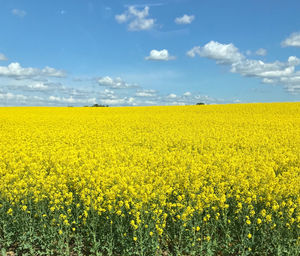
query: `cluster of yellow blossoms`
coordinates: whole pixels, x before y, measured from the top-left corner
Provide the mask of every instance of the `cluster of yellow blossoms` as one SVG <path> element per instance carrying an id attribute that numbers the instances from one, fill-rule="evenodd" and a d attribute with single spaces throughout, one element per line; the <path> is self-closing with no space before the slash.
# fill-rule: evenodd
<path id="1" fill-rule="evenodd" d="M 13 215 L 13 207 L 18 206 L 25 212 L 32 208 L 32 204 L 47 202 L 48 210 L 40 214 L 61 213 L 56 221 L 60 220 L 74 229 L 74 212 L 77 208 L 83 210 L 78 218 L 86 222 L 92 212 L 111 220 L 109 216 L 127 217 L 133 231 L 142 227 L 151 235 L 163 236 L 169 222 L 180 222 L 183 226 L 196 216 L 201 216 L 201 223 L 193 223 L 195 232 L 201 231 L 202 223 L 219 220 L 225 216 L 228 224 L 242 218 L 246 226 L 255 226 L 268 225 L 276 230 L 275 218 L 280 220 L 287 229 L 296 229 L 300 227 L 299 207 L 300 203 L 300 103 L 275 103 L 273 104 L 248 104 L 197 106 L 99 108 L 0 108 L 0 197 L 2 204 L 9 203 L 8 215 Z M 155 222 L 154 226 L 148 226 L 149 219 Z M 250 230 L 245 235 L 250 239 L 252 235 Z M 133 241 L 138 239 L 135 235 Z"/>

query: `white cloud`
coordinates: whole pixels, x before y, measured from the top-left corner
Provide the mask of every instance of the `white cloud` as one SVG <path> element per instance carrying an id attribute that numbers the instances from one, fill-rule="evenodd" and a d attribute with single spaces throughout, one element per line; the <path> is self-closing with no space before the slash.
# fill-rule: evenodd
<path id="1" fill-rule="evenodd" d="M 140 97 L 155 97 L 156 95 L 156 91 L 154 90 L 138 90 L 135 95 L 135 96 Z"/>
<path id="2" fill-rule="evenodd" d="M 146 6 L 155 7 L 166 5 L 167 4 L 162 2 L 160 3 L 149 3 L 149 2 L 145 4 L 137 4 L 131 5 L 127 4 L 123 5 L 127 8 L 131 6 L 137 7 L 138 8 L 142 8 Z"/>
<path id="3" fill-rule="evenodd" d="M 138 104 L 135 102 L 135 98 L 131 97 L 123 97 L 125 98 L 108 99 L 103 99 L 99 102 L 101 102 L 101 104 L 108 105 L 124 105 L 135 106 Z"/>
<path id="4" fill-rule="evenodd" d="M 192 95 L 191 92 L 186 92 L 182 95 L 185 96 L 191 96 Z"/>
<path id="5" fill-rule="evenodd" d="M 147 100 L 143 102 L 144 104 L 149 105 L 157 105 L 157 102 L 155 101 L 149 100 Z"/>
<path id="6" fill-rule="evenodd" d="M 116 15 L 115 18 L 116 19 L 118 23 L 124 23 L 130 18 L 125 14 L 119 14 L 121 15 Z"/>
<path id="7" fill-rule="evenodd" d="M 49 86 L 42 82 L 36 82 L 38 83 L 33 83 L 28 85 L 28 88 L 35 90 L 48 90 L 49 88 Z"/>
<path id="8" fill-rule="evenodd" d="M 166 105 L 194 105 L 199 102 L 202 102 L 206 104 L 211 104 L 226 103 L 226 101 L 221 99 L 212 98 L 212 97 L 206 95 L 202 95 L 194 92 L 193 93 L 189 92 L 186 92 L 182 95 L 176 95 L 172 93 L 166 96 L 159 97 L 159 104 Z"/>
<path id="9" fill-rule="evenodd" d="M 175 19 L 175 23 L 178 24 L 191 24 L 192 22 L 195 18 L 195 16 L 193 15 L 188 15 L 184 14 L 182 17 L 178 17 Z"/>
<path id="10" fill-rule="evenodd" d="M 187 55 L 192 58 L 193 58 L 197 55 L 200 55 L 200 51 L 201 53 L 200 48 L 201 50 L 200 46 L 196 46 L 194 47 L 190 50 L 187 52 Z"/>
<path id="11" fill-rule="evenodd" d="M 87 103 L 91 104 L 95 104 L 96 102 L 96 98 L 81 99 L 73 98 L 72 96 L 68 97 L 51 96 L 49 96 L 48 100 L 51 102 L 63 103 L 70 104 Z"/>
<path id="12" fill-rule="evenodd" d="M 7 66 L 0 66 L 0 76 L 11 77 L 17 79 L 27 78 L 42 77 L 63 77 L 65 76 L 65 72 L 60 70 L 56 70 L 56 69 L 50 67 L 46 67 L 43 69 L 34 68 L 30 67 L 28 68 L 24 68 L 17 62 L 13 63 L 12 63 Z"/>
<path id="13" fill-rule="evenodd" d="M 149 14 L 149 6 L 145 6 L 143 10 L 139 10 L 134 6 L 129 6 L 127 10 L 123 13 L 118 15 L 115 15 L 115 18 L 118 23 L 124 23 L 128 22 L 128 29 L 131 31 L 149 30 L 150 29 L 155 25 L 155 20 L 151 18 L 148 18 Z"/>
<path id="14" fill-rule="evenodd" d="M 114 81 L 111 77 L 107 76 L 99 78 L 98 83 L 101 85 L 107 86 L 111 86 L 111 88 L 114 84 Z"/>
<path id="15" fill-rule="evenodd" d="M 137 92 L 135 95 L 138 97 L 153 97 L 153 94 L 145 92 Z"/>
<path id="16" fill-rule="evenodd" d="M 11 13 L 16 16 L 23 18 L 27 14 L 26 11 L 19 9 L 12 9 Z"/>
<path id="17" fill-rule="evenodd" d="M 21 106 L 19 105 L 26 106 L 59 106 L 74 105 L 81 106 L 87 104 L 95 104 L 96 102 L 96 98 L 91 97 L 82 99 L 73 97 L 74 96 L 53 96 L 53 95 L 45 97 L 42 97 L 38 95 L 27 94 L 25 95 L 20 93 L 4 92 L 0 92 L 0 105 L 5 106 Z"/>
<path id="18" fill-rule="evenodd" d="M 14 94 L 7 92 L 9 93 L 0 93 L 0 100 L 8 100 L 19 101 L 23 101 L 27 99 L 27 96 L 19 94 Z"/>
<path id="19" fill-rule="evenodd" d="M 250 60 L 248 59 L 241 62 L 232 63 L 231 72 L 235 73 L 239 73 L 244 76 L 250 76 L 266 78 L 278 77 L 292 74 L 294 71 L 294 66 L 289 66 L 289 64 L 285 64 L 280 62 L 268 63 L 258 60 Z"/>
<path id="20" fill-rule="evenodd" d="M 128 9 L 129 14 L 131 14 L 139 19 L 143 19 L 149 15 L 149 7 L 147 6 L 145 6 L 143 10 L 139 11 L 140 10 L 137 10 L 135 6 L 129 6 Z"/>
<path id="21" fill-rule="evenodd" d="M 136 84 L 130 84 L 122 80 L 120 77 L 112 78 L 108 76 L 104 76 L 106 77 L 101 77 L 98 79 L 98 83 L 100 86 L 104 86 L 109 87 L 115 89 L 135 88 L 140 87 Z"/>
<path id="22" fill-rule="evenodd" d="M 292 46 L 295 47 L 300 47 L 300 32 L 295 32 L 297 33 L 293 33 L 280 44 L 284 47 Z"/>
<path id="23" fill-rule="evenodd" d="M 244 76 L 261 78 L 262 83 L 275 85 L 279 84 L 283 85 L 285 89 L 289 92 L 296 93 L 298 91 L 293 89 L 300 85 L 300 76 L 299 72 L 295 72 L 295 67 L 300 64 L 300 60 L 294 56 L 290 56 L 287 62 L 281 62 L 277 61 L 270 63 L 266 63 L 262 61 L 258 60 L 245 60 L 241 62 L 232 64 L 231 68 L 231 72 L 238 73 Z"/>
<path id="24" fill-rule="evenodd" d="M 150 55 L 144 58 L 147 60 L 165 61 L 174 60 L 176 57 L 175 56 L 171 56 L 169 55 L 168 50 L 164 49 L 159 51 L 160 50 L 155 50 L 155 49 L 150 51 Z"/>
<path id="25" fill-rule="evenodd" d="M 258 49 L 255 53 L 256 55 L 261 56 L 266 56 L 267 54 L 267 50 L 263 48 Z"/>
<path id="26" fill-rule="evenodd" d="M 28 78 L 20 79 L 12 79 L 8 78 L 5 83 L 6 84 L 1 87 L 9 90 L 20 91 L 34 93 L 39 93 L 48 94 L 54 91 L 65 94 L 74 95 L 82 95 L 82 90 L 64 86 L 60 83 L 48 81 L 48 79 L 32 79 Z"/>
<path id="27" fill-rule="evenodd" d="M 197 46 L 188 52 L 187 53 L 190 57 L 194 57 L 197 55 L 208 58 L 213 59 L 219 64 L 226 64 L 231 67 L 230 71 L 233 73 L 237 73 L 243 76 L 260 78 L 262 83 L 275 85 L 279 84 L 283 85 L 286 90 L 291 93 L 300 93 L 299 87 L 300 85 L 300 71 L 296 71 L 295 68 L 296 66 L 300 65 L 300 59 L 295 56 L 290 56 L 286 62 L 275 61 L 270 63 L 259 60 L 248 59 L 243 56 L 239 51 L 233 44 L 222 44 L 212 41 L 203 47 Z"/>
<path id="28" fill-rule="evenodd" d="M 142 88 L 135 90 L 113 90 L 111 87 L 100 90 L 100 87 L 89 90 L 88 85 L 84 88 L 73 88 L 69 86 L 65 86 L 59 83 L 54 83 L 50 81 L 44 82 L 27 79 L 23 80 L 19 80 L 5 79 L 10 83 L 5 86 L 0 86 L 0 105 L 11 106 L 16 106 L 20 105 L 29 106 L 65 106 L 69 105 L 76 106 L 92 105 L 96 103 L 112 106 L 130 106 L 163 105 L 193 105 L 200 101 L 207 103 L 220 103 L 220 101 L 215 100 L 207 96 L 203 96 L 189 92 L 179 95 L 172 93 L 168 95 L 161 95 L 155 90 Z M 111 80 L 105 79 L 110 84 L 112 84 Z M 4 80 L 2 79 L 0 83 Z"/>
<path id="29" fill-rule="evenodd" d="M 229 64 L 237 62 L 242 60 L 245 58 L 243 54 L 240 53 L 236 47 L 232 44 L 222 44 L 214 41 L 210 41 L 210 42 L 203 46 L 204 47 L 197 46 L 193 48 L 189 51 L 188 50 L 187 55 L 191 57 L 195 57 L 197 55 L 208 58 L 216 60 L 218 64 Z"/>
<path id="30" fill-rule="evenodd" d="M 28 91 L 43 92 L 49 91 L 56 88 L 55 86 L 51 86 L 45 82 L 38 82 L 30 80 L 16 80 L 19 82 L 15 83 L 8 83 L 6 87 L 7 89 L 14 90 Z"/>
<path id="31" fill-rule="evenodd" d="M 177 95 L 172 93 L 168 95 L 167 98 L 173 99 L 178 97 L 177 96 Z"/>
<path id="32" fill-rule="evenodd" d="M 290 56 L 288 59 L 288 64 L 292 66 L 296 66 L 300 64 L 300 59 L 295 56 Z"/>
<path id="33" fill-rule="evenodd" d="M 129 23 L 128 28 L 129 30 L 134 31 L 144 30 L 148 30 L 152 28 L 154 24 L 154 20 L 152 19 L 136 19 Z"/>
<path id="34" fill-rule="evenodd" d="M 268 84 L 274 84 L 277 82 L 273 79 L 267 78 L 263 78 L 262 81 L 263 83 Z"/>
<path id="35" fill-rule="evenodd" d="M 7 59 L 7 58 L 4 54 L 0 53 L 0 61 L 6 61 Z"/>
<path id="36" fill-rule="evenodd" d="M 113 90 L 105 89 L 103 93 L 107 95 L 113 95 L 114 93 L 114 91 Z"/>
<path id="37" fill-rule="evenodd" d="M 295 71 L 296 66 L 300 65 L 300 59 L 295 56 L 290 56 L 286 62 L 277 61 L 269 63 L 259 60 L 248 59 L 242 54 L 239 51 L 233 44 L 223 44 L 216 42 L 212 41 L 202 47 L 197 46 L 188 51 L 187 55 L 191 57 L 195 57 L 197 55 L 211 59 L 215 59 L 217 64 L 225 64 L 231 67 L 230 71 L 233 73 L 238 73 L 243 76 L 260 78 L 263 83 L 276 85 L 277 84 L 282 84 L 287 91 L 295 93 L 299 91 L 298 88 L 300 84 L 300 71 Z"/>

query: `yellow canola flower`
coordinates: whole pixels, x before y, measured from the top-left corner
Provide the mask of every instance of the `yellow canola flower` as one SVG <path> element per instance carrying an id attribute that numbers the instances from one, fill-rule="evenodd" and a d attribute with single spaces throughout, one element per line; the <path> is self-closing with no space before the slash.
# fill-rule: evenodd
<path id="1" fill-rule="evenodd" d="M 116 220 L 112 217 L 125 219 L 130 215 L 130 226 L 135 230 L 146 225 L 146 220 L 150 220 L 158 225 L 154 231 L 163 235 L 168 220 L 190 227 L 188 221 L 197 216 L 201 216 L 205 226 L 217 220 L 220 222 L 225 215 L 233 209 L 233 216 L 228 216 L 227 223 L 234 222 L 235 218 L 244 219 L 249 226 L 256 218 L 257 224 L 268 223 L 273 227 L 276 219 L 280 217 L 285 226 L 292 229 L 299 224 L 300 184 L 300 118 L 300 103 L 273 103 L 271 104 L 239 104 L 196 106 L 129 107 L 119 108 L 0 108 L 0 191 L 2 208 L 10 216 L 17 208 L 27 212 L 29 207 L 33 216 L 38 213 L 31 210 L 42 202 L 48 202 L 47 211 L 39 214 L 50 219 L 56 218 L 56 223 L 63 223 L 68 226 L 74 220 L 70 217 L 77 211 L 81 211 L 81 220 L 85 223 L 95 214 L 110 216 L 107 221 Z"/>
<path id="2" fill-rule="evenodd" d="M 12 208 L 9 208 L 9 210 L 7 212 L 8 215 L 12 215 L 13 213 L 13 212 Z"/>

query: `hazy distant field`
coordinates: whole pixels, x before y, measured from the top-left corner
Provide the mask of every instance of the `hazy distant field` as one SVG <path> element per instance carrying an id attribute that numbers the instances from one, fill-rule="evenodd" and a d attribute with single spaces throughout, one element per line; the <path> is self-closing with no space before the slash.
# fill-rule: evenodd
<path id="1" fill-rule="evenodd" d="M 277 103 L 273 104 L 252 104 L 158 107 L 82 108 L 0 108 L 0 247 L 4 255 L 8 251 L 24 255 L 92 255 L 182 255 L 295 255 L 299 249 L 300 237 L 299 231 L 300 225 L 300 103 Z"/>

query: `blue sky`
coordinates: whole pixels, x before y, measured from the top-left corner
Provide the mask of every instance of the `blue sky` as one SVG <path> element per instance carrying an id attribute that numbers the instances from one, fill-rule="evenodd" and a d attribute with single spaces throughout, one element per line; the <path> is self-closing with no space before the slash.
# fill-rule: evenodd
<path id="1" fill-rule="evenodd" d="M 228 103 L 300 101 L 300 2 L 296 0 L 281 1 L 277 0 L 228 0 L 163 0 L 159 1 L 71 0 L 34 1 L 0 0 L 0 106 L 76 106 L 91 105 L 95 103 L 113 106 L 182 105 L 203 102 L 207 104 L 219 104 Z"/>

